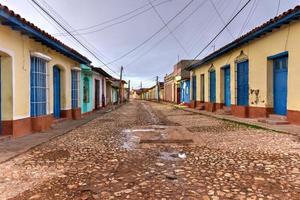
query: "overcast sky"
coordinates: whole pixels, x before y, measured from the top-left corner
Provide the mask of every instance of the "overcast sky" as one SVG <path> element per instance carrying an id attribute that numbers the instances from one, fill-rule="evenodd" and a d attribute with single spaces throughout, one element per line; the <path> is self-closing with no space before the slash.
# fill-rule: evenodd
<path id="1" fill-rule="evenodd" d="M 105 67 L 99 60 L 87 52 L 77 43 L 69 37 L 65 36 L 63 31 L 40 11 L 37 7 L 35 8 L 30 0 L 0 0 L 1 4 L 5 5 L 36 25 L 53 35 L 70 46 L 74 48 L 93 61 L 93 65 L 101 67 L 114 76 L 120 71 L 120 65 L 124 66 L 125 80 L 131 80 L 135 89 L 143 80 L 143 86 L 152 86 L 154 82 L 154 77 L 159 76 L 162 81 L 164 75 L 171 72 L 174 64 L 180 59 L 193 59 L 235 13 L 245 4 L 248 0 L 150 0 L 155 8 L 156 12 L 147 0 L 37 0 L 41 5 L 60 15 L 60 20 L 70 25 L 69 29 L 77 30 L 76 36 L 93 50 L 99 59 L 105 63 L 109 63 L 123 56 L 123 58 L 113 63 L 108 65 L 114 72 Z M 228 28 L 199 58 L 201 58 L 229 42 L 263 22 L 299 4 L 300 0 L 253 0 Z M 167 24 L 170 19 L 174 19 L 165 28 L 143 45 L 141 44 L 164 26 L 163 19 Z M 129 54 L 127 53 L 139 46 L 141 46 Z M 180 12 L 185 7 L 184 11 Z M 178 17 L 174 18 L 179 13 Z"/>

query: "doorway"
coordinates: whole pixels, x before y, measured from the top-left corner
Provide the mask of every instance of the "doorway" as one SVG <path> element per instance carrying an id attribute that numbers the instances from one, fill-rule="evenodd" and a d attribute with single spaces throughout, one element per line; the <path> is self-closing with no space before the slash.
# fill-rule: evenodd
<path id="1" fill-rule="evenodd" d="M 55 118 L 60 118 L 61 116 L 61 79 L 60 75 L 61 73 L 59 68 L 55 66 L 53 68 L 53 90 L 54 106 L 53 104 L 54 111 L 53 113 Z"/>

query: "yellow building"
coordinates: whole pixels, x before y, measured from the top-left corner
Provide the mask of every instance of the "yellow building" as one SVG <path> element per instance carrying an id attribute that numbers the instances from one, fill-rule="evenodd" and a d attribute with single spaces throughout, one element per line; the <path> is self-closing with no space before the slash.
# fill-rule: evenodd
<path id="1" fill-rule="evenodd" d="M 286 117 L 289 122 L 300 124 L 300 98 L 299 85 L 300 63 L 300 23 L 299 19 L 300 13 L 300 8 L 299 6 L 267 22 L 209 55 L 195 64 L 193 64 L 188 68 L 191 72 L 191 97 L 192 101 L 199 105 L 203 103 L 207 111 L 215 111 L 223 108 L 230 109 L 232 114 L 236 116 L 243 117 L 258 118 L 267 117 L 271 114 L 281 115 L 282 119 Z"/>
<path id="2" fill-rule="evenodd" d="M 6 135 L 21 136 L 34 132 L 43 131 L 50 127 L 55 118 L 80 118 L 80 103 L 79 84 L 80 64 L 90 64 L 89 60 L 74 50 L 62 43 L 13 12 L 6 7 L 0 5 L 0 17 L 2 24 L 0 28 L 1 83 L 1 134 Z"/>

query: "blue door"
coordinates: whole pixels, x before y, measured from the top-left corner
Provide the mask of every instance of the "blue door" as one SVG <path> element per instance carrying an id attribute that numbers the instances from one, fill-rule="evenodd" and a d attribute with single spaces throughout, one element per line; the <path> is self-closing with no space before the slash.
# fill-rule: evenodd
<path id="1" fill-rule="evenodd" d="M 180 102 L 189 103 L 190 101 L 190 81 L 188 80 L 184 80 L 183 82 L 182 80 L 180 84 L 181 90 L 180 94 L 181 96 Z"/>
<path id="2" fill-rule="evenodd" d="M 197 81 L 196 76 L 193 76 L 192 79 L 192 85 L 193 89 L 192 92 L 192 96 L 193 100 L 196 100 L 196 94 L 197 90 L 196 92 L 197 87 L 197 85 L 196 87 Z"/>
<path id="3" fill-rule="evenodd" d="M 215 71 L 211 71 L 210 74 L 210 102 L 215 103 L 216 101 L 216 73 Z"/>
<path id="4" fill-rule="evenodd" d="M 53 113 L 55 118 L 60 118 L 61 116 L 61 106 L 60 99 L 61 101 L 60 94 L 60 69 L 57 67 L 53 67 L 53 89 L 54 105 L 54 113 Z"/>
<path id="5" fill-rule="evenodd" d="M 286 115 L 287 113 L 287 83 L 288 63 L 288 57 L 282 57 L 273 60 L 274 84 L 274 113 L 280 115 Z"/>
<path id="6" fill-rule="evenodd" d="M 231 105 L 231 98 L 230 83 L 230 67 L 226 67 L 225 69 L 224 67 L 224 95 L 225 105 L 226 107 L 230 107 Z"/>
<path id="7" fill-rule="evenodd" d="M 248 82 L 249 78 L 249 74 L 248 69 L 249 71 L 248 65 L 248 61 L 243 61 L 245 62 L 238 63 L 237 66 L 237 105 L 246 106 L 248 106 L 249 102 L 249 87 Z"/>

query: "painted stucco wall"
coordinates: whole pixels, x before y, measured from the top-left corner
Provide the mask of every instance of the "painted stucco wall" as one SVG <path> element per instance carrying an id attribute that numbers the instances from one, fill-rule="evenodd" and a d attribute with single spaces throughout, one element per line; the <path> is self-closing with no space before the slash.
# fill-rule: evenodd
<path id="1" fill-rule="evenodd" d="M 80 83 L 81 87 L 80 91 L 81 93 L 81 112 L 84 113 L 89 112 L 93 110 L 94 101 L 94 97 L 93 90 L 94 92 L 93 85 L 94 87 L 93 79 L 93 75 L 91 70 L 88 66 L 81 64 L 81 70 L 82 68 L 81 75 Z M 88 101 L 84 101 L 84 82 L 86 78 L 88 81 Z"/>
<path id="2" fill-rule="evenodd" d="M 114 104 L 118 102 L 119 90 L 116 88 L 112 87 L 112 103 Z"/>
<path id="3" fill-rule="evenodd" d="M 57 65 L 62 70 L 61 85 L 61 106 L 62 110 L 66 110 L 71 109 L 71 68 L 79 68 L 79 63 L 70 59 L 67 57 L 31 39 L 27 36 L 21 34 L 20 32 L 14 31 L 10 28 L 5 26 L 0 26 L 0 40 L 1 42 L 0 47 L 1 55 L 4 55 L 1 68 L 2 72 L 2 83 L 2 120 L 15 120 L 30 117 L 30 52 L 39 52 L 52 58 L 48 63 L 49 81 L 48 83 L 49 87 L 49 106 L 48 113 L 53 113 L 53 66 Z"/>
<path id="4" fill-rule="evenodd" d="M 197 101 L 200 101 L 200 75 L 205 73 L 205 101 L 209 103 L 209 80 L 208 71 L 212 66 L 216 71 L 216 103 L 224 103 L 224 93 L 223 72 L 222 67 L 228 64 L 230 65 L 231 81 L 231 103 L 236 105 L 236 79 L 235 70 L 237 61 L 247 58 L 249 60 L 249 106 L 262 107 L 273 107 L 273 85 L 272 81 L 273 77 L 272 61 L 268 61 L 267 57 L 288 51 L 289 55 L 288 60 L 288 97 L 287 102 L 288 110 L 300 110 L 300 105 L 299 101 L 300 97 L 299 87 L 300 59 L 300 21 L 297 21 L 282 27 L 243 46 L 221 56 L 205 64 L 199 68 L 192 70 L 191 77 L 195 74 L 197 77 Z M 259 90 L 259 96 L 250 93 L 251 90 Z M 241 56 L 241 51 L 245 54 Z"/>
<path id="5" fill-rule="evenodd" d="M 100 92 L 99 99 L 100 105 L 99 105 L 101 108 L 102 104 L 102 94 L 104 94 L 104 98 L 105 104 L 106 106 L 106 81 L 104 76 L 94 72 L 93 75 L 93 83 L 94 81 L 93 94 L 95 95 L 96 86 L 95 84 L 95 80 L 99 80 L 100 81 L 99 84 L 99 94 Z M 95 107 L 95 100 L 93 103 L 93 107 Z"/>

